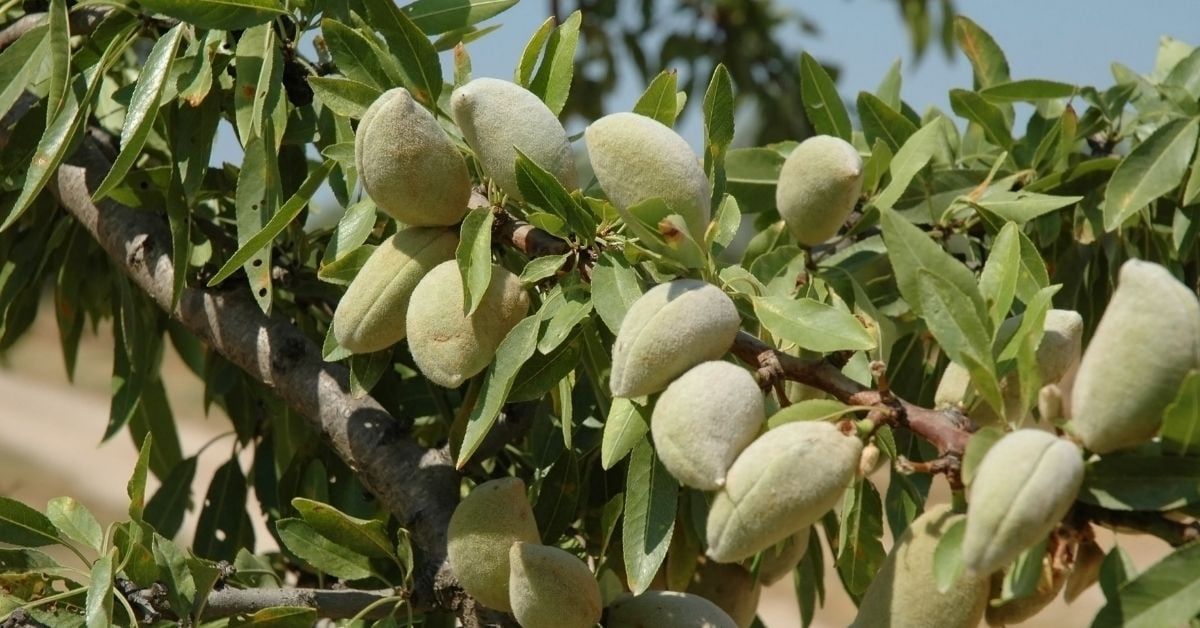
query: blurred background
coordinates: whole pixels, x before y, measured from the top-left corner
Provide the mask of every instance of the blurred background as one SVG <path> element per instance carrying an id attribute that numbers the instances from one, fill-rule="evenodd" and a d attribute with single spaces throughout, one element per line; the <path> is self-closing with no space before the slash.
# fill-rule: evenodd
<path id="1" fill-rule="evenodd" d="M 1112 85 L 1111 62 L 1118 62 L 1142 74 L 1153 72 L 1156 52 L 1164 36 L 1200 44 L 1200 4 L 1193 0 L 1158 0 L 1151 4 L 1098 0 L 1086 2 L 953 0 L 822 0 L 818 2 L 747 0 L 524 0 L 488 23 L 499 27 L 468 45 L 475 76 L 509 78 L 530 34 L 551 14 L 563 18 L 578 8 L 585 14 L 574 87 L 565 114 L 569 133 L 580 132 L 588 120 L 612 111 L 629 110 L 653 75 L 664 69 L 677 69 L 681 88 L 689 91 L 689 103 L 677 128 L 696 147 L 702 142 L 699 104 L 715 63 L 724 62 L 732 72 L 738 97 L 737 146 L 804 138 L 809 132 L 800 102 L 797 58 L 806 51 L 828 67 L 851 111 L 858 91 L 873 91 L 894 63 L 900 63 L 903 99 L 918 113 L 932 106 L 949 111 L 948 89 L 972 86 L 971 68 L 954 46 L 952 19 L 955 13 L 964 14 L 989 31 L 1006 53 L 1013 78 L 1040 78 L 1101 87 Z M 85 331 L 74 383 L 66 381 L 51 300 L 44 301 L 33 331 L 0 357 L 0 493 L 37 506 L 58 495 L 72 495 L 87 505 L 105 523 L 124 516 L 125 484 L 137 452 L 125 432 L 102 444 L 111 395 L 112 333 L 107 327 Z M 232 441 L 229 425 L 218 407 L 205 412 L 203 386 L 168 349 L 162 375 L 187 456 L 205 447 L 193 492 L 202 496 L 216 467 L 225 461 Z M 1069 607 L 1061 602 L 1025 625 L 1086 626 L 1104 600 L 1095 587 Z M 794 593 L 786 580 L 764 593 L 759 615 L 770 628 L 799 626 Z M 855 611 L 831 571 L 825 588 L 830 593 L 819 626 L 846 626 Z M 1138 566 L 1147 567 L 1166 552 L 1161 542 L 1106 533 L 1100 539 L 1107 548 L 1117 541 L 1131 551 Z M 224 124 L 212 164 L 241 162 L 241 149 L 229 126 Z M 340 210 L 330 194 L 319 197 L 321 219 L 335 218 Z M 259 529 L 260 544 L 272 538 Z M 451 77 L 448 52 L 442 58 Z"/>

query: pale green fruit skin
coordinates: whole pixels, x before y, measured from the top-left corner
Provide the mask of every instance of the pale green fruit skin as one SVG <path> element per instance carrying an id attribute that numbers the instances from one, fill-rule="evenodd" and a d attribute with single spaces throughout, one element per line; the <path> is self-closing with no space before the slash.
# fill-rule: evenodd
<path id="1" fill-rule="evenodd" d="M 600 587 L 586 564 L 575 556 L 559 548 L 525 542 L 512 544 L 510 551 L 509 598 L 513 614 L 523 628 L 590 628 L 600 621 L 602 609 Z"/>
<path id="2" fill-rule="evenodd" d="M 1117 287 L 1081 360 L 1071 395 L 1072 429 L 1088 449 L 1100 454 L 1136 446 L 1151 439 L 1160 427 L 1162 413 L 1171 402 L 1188 371 L 1200 365 L 1200 307 L 1195 294 L 1159 265 L 1131 259 L 1121 267 Z"/>
<path id="3" fill-rule="evenodd" d="M 724 361 L 708 361 L 693 367 L 669 385 L 657 401 L 652 416 L 651 431 L 657 455 L 669 472 L 683 485 L 703 490 L 716 490 L 724 484 L 726 474 L 739 453 L 755 439 L 765 420 L 764 396 L 751 374 L 745 369 Z"/>
<path id="4" fill-rule="evenodd" d="M 776 192 L 776 205 L 793 238 L 802 244 L 812 246 L 822 243 L 836 234 L 853 209 L 860 195 L 863 176 L 863 162 L 857 150 L 849 142 L 833 136 L 819 135 L 803 140 L 786 158 L 780 172 Z"/>
<path id="5" fill-rule="evenodd" d="M 939 592 L 934 575 L 934 555 L 942 535 L 962 516 L 951 513 L 949 506 L 942 504 L 930 508 L 913 522 L 897 542 L 862 598 L 858 614 L 852 626 L 858 628 L 976 628 L 983 617 L 989 596 L 989 578 L 963 574 L 945 593 Z"/>
<path id="6" fill-rule="evenodd" d="M 711 217 L 711 190 L 699 160 L 686 141 L 669 127 L 649 117 L 633 113 L 623 112 L 606 115 L 592 123 L 585 131 L 585 140 L 592 168 L 602 189 L 617 208 L 623 210 L 651 198 L 661 198 L 682 216 L 693 238 L 698 241 L 702 239 Z"/>
<path id="7" fill-rule="evenodd" d="M 654 286 L 633 303 L 623 320 L 613 347 L 610 386 L 612 394 L 619 397 L 638 397 L 663 390 L 671 381 L 699 363 L 720 358 L 731 347 L 741 322 L 733 301 L 717 287 L 699 280 L 681 279 Z"/>
<path id="8" fill-rule="evenodd" d="M 406 337 L 405 317 L 411 295 L 419 281 L 435 266 L 454 257 L 459 238 L 451 231 L 438 228 L 403 227 L 374 251 L 354 279 L 338 304 L 332 323 L 334 335 L 339 345 L 355 353 L 369 353 L 387 348 Z"/>
<path id="9" fill-rule="evenodd" d="M 971 388 L 971 378 L 967 369 L 955 362 L 950 362 L 945 369 L 935 392 L 934 402 L 936 407 L 954 406 L 964 402 Z"/>
<path id="10" fill-rule="evenodd" d="M 763 585 L 770 585 L 792 574 L 807 552 L 812 527 L 806 527 L 776 546 L 768 549 L 763 553 L 759 568 L 758 576 Z"/>
<path id="11" fill-rule="evenodd" d="M 834 425 L 826 422 L 809 421 L 784 424 L 763 434 L 741 453 L 728 473 L 725 486 L 715 496 L 707 522 L 708 555 L 719 562 L 734 562 L 742 560 L 781 541 L 813 523 L 836 505 L 857 470 L 863 444 L 857 437 L 845 435 Z"/>
<path id="12" fill-rule="evenodd" d="M 966 569 L 982 575 L 988 575 L 1008 565 L 1023 551 L 1048 536 L 1072 504 L 1082 483 L 1084 468 L 1081 452 L 1076 445 L 1051 433 L 1035 429 L 1022 429 L 1005 435 L 984 456 L 972 481 L 962 552 Z"/>
<path id="13" fill-rule="evenodd" d="M 368 109 L 361 120 L 355 138 L 355 159 L 358 172 L 367 193 L 380 210 L 402 223 L 417 226 L 448 226 L 459 222 L 465 215 L 470 194 L 470 179 L 464 159 L 431 113 L 415 101 L 405 88 L 394 88 L 381 95 Z"/>
<path id="14" fill-rule="evenodd" d="M 722 609 L 734 622 L 740 628 L 749 628 L 756 617 L 762 586 L 746 568 L 738 564 L 724 564 L 708 561 L 698 566 L 687 589 L 688 593 L 698 595 L 712 602 Z"/>
<path id="15" fill-rule="evenodd" d="M 525 493 L 525 485 L 520 479 L 510 477 L 490 481 L 479 485 L 458 505 L 449 522 L 447 551 L 449 563 L 462 588 L 470 595 L 488 607 L 508 612 L 512 610 L 509 599 L 510 549 L 515 542 L 540 543 L 540 538 L 533 513 Z"/>
<path id="16" fill-rule="evenodd" d="M 669 591 L 648 591 L 637 596 L 625 596 L 614 602 L 608 609 L 608 618 L 604 628 L 737 628 L 737 624 L 719 606 L 704 598 L 693 594 Z"/>
<path id="17" fill-rule="evenodd" d="M 515 164 L 518 149 L 538 165 L 554 176 L 569 190 L 578 188 L 574 156 L 565 130 L 553 112 L 532 92 L 511 82 L 490 78 L 478 78 L 454 90 L 450 100 L 452 113 L 467 143 L 473 150 L 485 174 L 494 180 L 506 194 L 519 200 L 524 200 L 517 183 Z"/>
<path id="18" fill-rule="evenodd" d="M 418 284 L 411 297 L 406 319 L 409 350 L 419 370 L 431 381 L 443 387 L 453 388 L 482 371 L 491 362 L 500 343 L 508 332 L 527 314 L 530 302 L 516 275 L 499 266 L 493 266 L 491 282 L 477 310 L 469 318 L 464 314 L 462 279 L 457 261 L 451 260 L 434 267 Z"/>

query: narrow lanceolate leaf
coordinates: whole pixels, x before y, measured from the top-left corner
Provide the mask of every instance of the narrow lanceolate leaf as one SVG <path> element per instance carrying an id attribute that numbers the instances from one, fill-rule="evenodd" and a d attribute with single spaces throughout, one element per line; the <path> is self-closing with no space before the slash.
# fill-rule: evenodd
<path id="1" fill-rule="evenodd" d="M 567 100 L 573 79 L 575 54 L 577 47 L 582 16 L 581 11 L 575 11 L 557 28 L 548 37 L 542 61 L 528 86 L 529 90 L 540 97 L 551 111 L 557 115 L 561 112 Z"/>
<path id="2" fill-rule="evenodd" d="M 913 133 L 917 132 L 917 126 L 911 121 L 879 98 L 867 92 L 860 92 L 857 101 L 857 108 L 864 133 L 871 144 L 879 140 L 884 141 L 893 153 L 899 150 Z"/>
<path id="3" fill-rule="evenodd" d="M 283 62 L 274 31 L 269 24 L 246 30 L 238 41 L 235 60 L 237 71 L 234 98 L 236 127 L 241 144 L 246 147 L 252 137 L 266 137 L 268 122 L 272 127 L 272 148 L 277 148 L 286 122 L 286 109 L 283 96 L 282 80 Z"/>
<path id="4" fill-rule="evenodd" d="M 70 32 L 67 9 L 65 0 L 51 0 L 48 19 L 51 73 L 47 95 L 46 123 L 48 127 L 64 105 L 70 74 Z M 26 64 L 34 60 L 27 59 Z"/>
<path id="5" fill-rule="evenodd" d="M 1184 380 L 1175 399 L 1164 414 L 1162 436 L 1163 449 L 1165 453 L 1193 457 L 1200 456 L 1200 371 L 1194 370 Z"/>
<path id="6" fill-rule="evenodd" d="M 955 18 L 954 23 L 955 37 L 960 47 L 971 63 L 977 89 L 1008 82 L 1010 78 L 1008 63 L 1003 52 L 992 37 L 976 23 L 961 15 Z"/>
<path id="7" fill-rule="evenodd" d="M 303 520 L 296 518 L 280 519 L 276 524 L 276 529 L 286 548 L 311 566 L 324 573 L 347 580 L 360 580 L 371 576 L 372 572 L 368 557 L 353 551 L 341 544 L 324 537 Z"/>
<path id="8" fill-rule="evenodd" d="M 464 298 L 465 315 L 471 316 L 479 306 L 488 288 L 492 276 L 491 243 L 492 224 L 494 220 L 494 215 L 489 208 L 472 209 L 467 215 L 461 226 L 460 237 L 456 252 L 456 257 L 462 279 Z"/>
<path id="9" fill-rule="evenodd" d="M 186 459 L 172 468 L 160 487 L 146 503 L 143 515 L 146 522 L 159 533 L 173 537 L 181 525 L 186 511 L 189 507 L 191 495 L 191 486 L 197 470 L 197 460 L 194 456 Z"/>
<path id="10" fill-rule="evenodd" d="M 385 64 L 381 59 L 381 52 L 378 46 L 359 31 L 334 19 L 326 18 L 321 22 L 321 30 L 327 46 L 337 65 L 339 71 L 350 80 L 383 91 L 395 86 L 399 77 L 393 78 L 385 71 Z"/>
<path id="11" fill-rule="evenodd" d="M 182 36 L 184 25 L 178 24 L 156 41 L 139 73 L 122 128 L 120 144 L 121 150 L 103 181 L 93 193 L 93 200 L 104 198 L 114 188 L 120 184 L 139 155 L 153 127 L 159 107 L 162 93 L 168 77 Z"/>
<path id="12" fill-rule="evenodd" d="M 495 16 L 516 5 L 518 0 L 470 0 L 451 2 L 443 0 L 418 0 L 401 9 L 424 33 L 431 36 L 466 28 Z"/>
<path id="13" fill-rule="evenodd" d="M 1110 597 L 1092 624 L 1093 628 L 1157 628 L 1163 626 L 1184 625 L 1200 611 L 1200 544 L 1192 543 L 1177 550 L 1119 588 L 1114 597 Z"/>
<path id="14" fill-rule="evenodd" d="M 991 251 L 980 276 L 979 285 L 980 291 L 988 307 L 993 328 L 998 327 L 1007 315 L 1015 297 L 1017 284 L 1020 273 L 1020 241 L 1018 235 L 1019 229 L 1015 223 L 1008 222 L 994 239 Z"/>
<path id="15" fill-rule="evenodd" d="M 493 427 L 519 370 L 535 351 L 541 318 L 537 312 L 521 321 L 509 332 L 499 346 L 493 363 L 488 367 L 478 399 L 468 419 L 466 431 L 456 464 L 460 469 L 468 462 Z"/>
<path id="16" fill-rule="evenodd" d="M 768 430 L 787 423 L 801 421 L 830 421 L 861 408 L 862 407 L 849 406 L 839 401 L 831 399 L 810 399 L 797 402 L 782 409 L 770 417 L 768 421 Z"/>
<path id="17" fill-rule="evenodd" d="M 727 68 L 722 64 L 718 64 L 714 71 L 713 75 L 705 94 L 703 104 L 706 144 L 713 155 L 725 152 L 734 137 L 734 107 L 732 78 Z M 706 155 L 706 162 L 710 156 Z"/>
<path id="18" fill-rule="evenodd" d="M 129 501 L 128 514 L 133 521 L 140 522 L 144 513 L 146 485 L 149 470 L 150 456 L 153 445 L 153 439 L 152 435 L 146 435 L 139 450 L 139 455 L 127 484 L 126 490 Z"/>
<path id="19" fill-rule="evenodd" d="M 917 272 L 917 286 L 922 308 L 922 317 L 939 345 L 953 361 L 965 366 L 971 374 L 972 381 L 990 405 L 998 411 L 1004 411 L 993 358 L 991 352 L 991 333 L 986 318 L 973 308 L 970 298 L 949 281 L 924 269 Z"/>
<path id="20" fill-rule="evenodd" d="M 1193 117 L 1174 120 L 1165 124 L 1140 144 L 1117 166 L 1107 187 L 1104 205 L 1104 221 L 1106 230 L 1115 230 L 1128 218 L 1154 200 L 1176 188 L 1181 182 L 1197 144 L 1199 120 Z"/>
<path id="21" fill-rule="evenodd" d="M 1003 112 L 997 107 L 975 92 L 959 89 L 954 89 L 949 92 L 952 110 L 958 115 L 980 125 L 989 141 L 996 145 L 1006 149 L 1011 149 L 1013 142 L 1009 128 Z"/>
<path id="22" fill-rule="evenodd" d="M 33 77 L 39 73 L 47 57 L 46 53 L 49 39 L 47 26 L 38 26 L 28 31 L 0 53 L 0 117 L 5 115 L 24 91 Z"/>
<path id="23" fill-rule="evenodd" d="M 602 253 L 593 269 L 592 280 L 592 297 L 594 308 L 609 329 L 615 334 L 619 329 L 624 316 L 633 303 L 644 292 L 637 273 L 623 255 L 610 250 Z"/>
<path id="24" fill-rule="evenodd" d="M 860 595 L 865 592 L 887 556 L 882 543 L 883 529 L 883 514 L 881 497 L 871 482 L 864 479 L 855 483 L 851 490 L 846 492 L 843 501 L 837 561 L 837 568 L 848 591 L 853 595 Z"/>
<path id="25" fill-rule="evenodd" d="M 859 320 L 849 313 L 824 303 L 808 298 L 799 299 L 777 296 L 754 298 L 754 308 L 760 322 L 775 336 L 806 349 L 823 353 L 844 350 L 868 350 L 875 347 L 875 342 Z"/>
<path id="26" fill-rule="evenodd" d="M 804 109 L 815 130 L 820 134 L 836 136 L 849 141 L 851 137 L 852 129 L 850 118 L 837 92 L 834 82 L 819 62 L 807 53 L 802 53 L 799 70 L 800 74 Z"/>
<path id="27" fill-rule="evenodd" d="M 268 22 L 277 17 L 285 14 L 281 0 L 142 0 L 138 3 L 149 12 L 163 14 L 203 29 L 236 30 L 245 29 Z"/>
<path id="28" fill-rule="evenodd" d="M 1200 467 L 1193 458 L 1177 456 L 1107 456 L 1088 463 L 1085 479 L 1079 495 L 1079 500 L 1113 510 L 1128 511 L 1166 511 L 1200 503 Z"/>
<path id="29" fill-rule="evenodd" d="M 887 72 L 881 80 L 875 91 L 875 95 L 890 107 L 894 109 L 899 109 L 902 105 L 900 94 L 902 81 L 901 68 L 901 59 L 897 58 L 892 64 Z"/>
<path id="30" fill-rule="evenodd" d="M 971 201 L 972 205 L 982 208 L 1006 220 L 1022 224 L 1043 215 L 1071 205 L 1082 200 L 1083 196 L 1057 196 L 1021 191 L 1016 192 L 997 192 L 977 201 Z"/>
<path id="31" fill-rule="evenodd" d="M 326 159 L 321 166 L 311 171 L 291 198 L 274 214 L 263 228 L 247 239 L 209 282 L 208 286 L 214 286 L 230 276 L 240 267 L 251 261 L 281 233 L 299 214 L 307 205 L 319 187 L 326 179 L 336 163 L 331 159 Z M 269 251 L 264 254 L 269 257 Z"/>
<path id="32" fill-rule="evenodd" d="M 246 509 L 247 483 L 238 463 L 238 459 L 234 456 L 216 471 L 208 488 L 196 526 L 193 549 L 198 556 L 214 560 L 231 560 L 239 548 L 253 544 L 253 531 Z"/>
<path id="33" fill-rule="evenodd" d="M 546 19 L 532 35 L 524 48 L 514 73 L 514 82 L 524 87 L 529 88 L 539 58 L 546 43 L 555 27 L 555 18 L 551 17 Z"/>
<path id="34" fill-rule="evenodd" d="M 882 211 L 881 218 L 884 240 L 900 292 L 914 312 L 921 315 L 922 307 L 917 281 L 919 270 L 924 269 L 950 282 L 960 291 L 967 295 L 981 318 L 986 316 L 986 308 L 979 292 L 974 274 L 944 250 L 925 233 L 894 211 Z"/>
<path id="35" fill-rule="evenodd" d="M 90 576 L 85 605 L 85 619 L 87 628 L 108 628 L 113 625 L 114 563 L 116 548 L 110 550 L 108 554 L 99 558 L 91 567 Z"/>
<path id="36" fill-rule="evenodd" d="M 673 126 L 676 118 L 677 71 L 673 69 L 661 72 L 654 78 L 634 106 L 633 112 L 652 118 L 668 126 Z"/>
<path id="37" fill-rule="evenodd" d="M 318 615 L 316 610 L 311 608 L 295 606 L 281 606 L 262 609 L 248 615 L 243 619 L 234 619 L 228 624 L 229 628 L 307 628 L 317 624 Z"/>
<path id="38" fill-rule="evenodd" d="M 601 464 L 604 469 L 610 469 L 627 456 L 649 431 L 650 409 L 627 398 L 614 398 L 605 422 L 601 446 Z"/>
<path id="39" fill-rule="evenodd" d="M 406 80 L 405 85 L 416 99 L 431 108 L 435 108 L 443 85 L 441 69 L 436 50 L 424 32 L 390 0 L 365 0 L 365 4 L 372 26 L 385 38 L 390 53 L 398 59 Z"/>
<path id="40" fill-rule="evenodd" d="M 383 92 L 378 87 L 343 77 L 310 77 L 308 81 L 314 92 L 323 104 L 330 108 L 336 114 L 356 119 L 360 119 L 367 109 Z"/>
<path id="41" fill-rule="evenodd" d="M 41 513 L 17 501 L 0 495 L 0 542 L 23 547 L 38 547 L 59 543 L 57 531 L 51 520 Z"/>
<path id="42" fill-rule="evenodd" d="M 1078 90 L 1076 86 L 1071 84 L 1042 79 L 1026 79 L 994 84 L 979 91 L 980 95 L 989 100 L 996 102 L 1023 101 L 1035 101 L 1044 99 L 1063 98 L 1068 98 L 1074 95 Z"/>
<path id="43" fill-rule="evenodd" d="M 252 237 L 264 229 L 276 212 L 280 187 L 277 158 L 266 140 L 254 135 L 246 145 L 245 155 L 237 183 L 235 202 L 239 248 L 246 247 Z M 272 300 L 271 261 L 270 247 L 258 248 L 242 265 L 252 292 L 261 309 L 266 313 L 270 312 Z"/>
<path id="44" fill-rule="evenodd" d="M 369 557 L 388 558 L 394 555 L 394 549 L 383 522 L 375 519 L 362 519 L 348 515 L 330 505 L 308 499 L 297 497 L 291 502 L 306 523 L 323 536 L 342 545 L 351 550 Z"/>
<path id="45" fill-rule="evenodd" d="M 622 536 L 624 561 L 630 589 L 636 596 L 649 588 L 667 553 L 673 532 L 679 488 L 676 482 L 658 460 L 648 439 L 643 438 L 633 450 L 626 473 L 625 508 Z"/>
<path id="46" fill-rule="evenodd" d="M 892 208 L 916 175 L 929 162 L 938 146 L 940 140 L 938 124 L 934 119 L 908 138 L 895 154 L 890 164 L 891 182 L 874 200 L 874 204 L 882 210 Z"/>
<path id="47" fill-rule="evenodd" d="M 66 537 L 99 552 L 103 539 L 103 532 L 98 521 L 86 507 L 70 497 L 58 497 L 49 501 L 46 512 L 47 516 L 58 530 Z"/>

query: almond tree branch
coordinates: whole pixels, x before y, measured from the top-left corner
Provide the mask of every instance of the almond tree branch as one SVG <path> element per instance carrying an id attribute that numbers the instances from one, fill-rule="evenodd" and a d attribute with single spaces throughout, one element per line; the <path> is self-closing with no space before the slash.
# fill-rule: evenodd
<path id="1" fill-rule="evenodd" d="M 400 602 L 388 604 L 387 600 L 401 596 L 402 592 L 389 589 L 371 591 L 350 589 L 339 590 L 319 589 L 280 588 L 238 589 L 226 588 L 211 592 L 206 599 L 202 619 L 211 620 L 256 612 L 263 609 L 281 606 L 311 608 L 316 610 L 319 617 L 330 619 L 346 619 L 354 617 L 369 606 L 379 604 L 365 615 L 364 619 L 381 619 L 390 616 Z"/>

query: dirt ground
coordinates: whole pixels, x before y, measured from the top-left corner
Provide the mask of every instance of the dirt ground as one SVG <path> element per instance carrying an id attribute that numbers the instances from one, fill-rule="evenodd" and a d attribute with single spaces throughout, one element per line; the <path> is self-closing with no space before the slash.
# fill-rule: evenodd
<path id="1" fill-rule="evenodd" d="M 123 518 L 126 504 L 125 485 L 136 456 L 136 449 L 125 431 L 107 442 L 100 442 L 108 416 L 112 348 L 110 331 L 102 329 L 99 337 L 84 333 L 74 385 L 66 380 L 53 314 L 45 308 L 33 331 L 0 363 L 0 494 L 41 507 L 54 496 L 70 495 L 83 502 L 104 524 Z M 206 417 L 202 405 L 202 386 L 168 349 L 164 366 L 164 379 L 179 427 L 185 455 L 191 455 L 209 440 L 229 431 L 227 420 L 216 410 Z M 1060 599 L 1052 607 L 1024 625 L 1069 628 L 1087 626 L 1105 600 L 1095 586 L 1069 606 Z M 769 628 L 790 628 L 800 624 L 792 583 L 786 580 L 763 591 L 759 614 Z M 854 615 L 854 606 L 843 592 L 832 570 L 825 575 L 828 600 L 818 615 L 820 628 L 848 625 Z M 1150 538 L 1122 536 L 1118 539 L 1131 553 L 1140 569 L 1163 557 L 1168 547 Z M 202 495 L 215 469 L 226 460 L 227 450 L 220 441 L 200 457 L 194 494 Z M 271 550 L 263 542 L 273 542 L 264 529 L 258 530 L 259 551 Z M 1119 538 L 1107 531 L 1101 531 L 1100 542 L 1108 548 Z M 194 512 L 183 524 L 184 534 L 195 526 Z"/>

